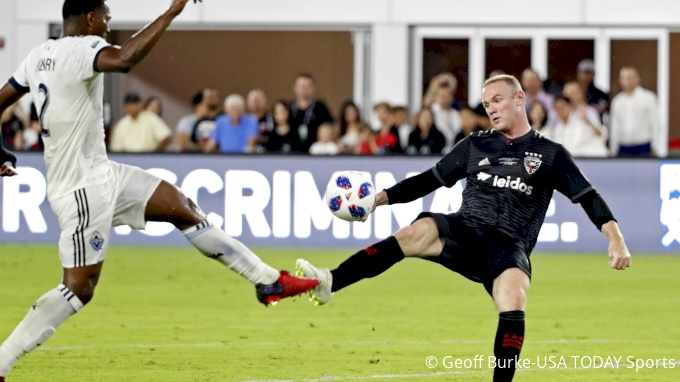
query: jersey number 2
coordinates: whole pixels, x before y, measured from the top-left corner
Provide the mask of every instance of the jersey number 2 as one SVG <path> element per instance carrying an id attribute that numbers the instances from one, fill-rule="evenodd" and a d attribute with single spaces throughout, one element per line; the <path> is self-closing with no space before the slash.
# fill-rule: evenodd
<path id="1" fill-rule="evenodd" d="M 49 105 L 50 99 L 50 94 L 48 89 L 45 84 L 39 84 L 39 92 L 44 94 L 45 99 L 40 111 L 39 120 L 41 127 L 41 132 L 43 137 L 50 137 L 50 131 L 47 129 L 45 127 L 44 119 L 46 111 Z"/>

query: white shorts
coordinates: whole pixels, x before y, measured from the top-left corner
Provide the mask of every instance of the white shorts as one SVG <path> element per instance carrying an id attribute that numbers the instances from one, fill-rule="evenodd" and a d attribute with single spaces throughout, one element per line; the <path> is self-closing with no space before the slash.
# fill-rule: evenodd
<path id="1" fill-rule="evenodd" d="M 52 209 L 58 218 L 62 232 L 59 241 L 59 255 L 64 268 L 74 268 L 97 264 L 105 259 L 111 233 L 112 227 L 126 225 L 139 230 L 144 229 L 146 225 L 145 212 L 147 203 L 161 182 L 161 179 L 137 167 L 120 164 L 110 161 L 114 175 L 112 180 L 102 185 L 87 187 L 76 191 L 72 194 L 50 201 Z"/>

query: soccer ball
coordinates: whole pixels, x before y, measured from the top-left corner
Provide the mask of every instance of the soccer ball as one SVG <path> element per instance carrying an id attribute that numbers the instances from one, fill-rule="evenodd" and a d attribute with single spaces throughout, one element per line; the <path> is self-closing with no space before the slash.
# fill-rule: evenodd
<path id="1" fill-rule="evenodd" d="M 367 217 L 372 211 L 375 203 L 376 195 L 373 183 L 361 173 L 354 171 L 343 171 L 335 174 L 331 179 L 327 187 L 325 199 L 328 207 L 333 215 L 343 220 L 350 221 L 360 221 Z"/>

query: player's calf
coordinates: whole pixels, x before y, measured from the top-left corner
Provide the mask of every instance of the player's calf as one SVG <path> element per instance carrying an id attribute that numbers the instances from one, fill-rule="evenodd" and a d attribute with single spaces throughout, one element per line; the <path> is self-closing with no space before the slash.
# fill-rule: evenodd
<path id="1" fill-rule="evenodd" d="M 68 288 L 63 284 L 43 295 L 30 309 L 28 313 L 0 348 L 0 376 L 6 376 L 19 358 L 35 349 L 47 340 L 65 320 L 83 308 L 84 303 Z"/>

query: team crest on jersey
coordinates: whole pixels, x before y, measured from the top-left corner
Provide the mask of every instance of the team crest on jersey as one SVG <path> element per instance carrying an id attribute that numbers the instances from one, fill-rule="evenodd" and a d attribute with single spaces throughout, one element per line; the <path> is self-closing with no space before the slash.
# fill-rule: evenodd
<path id="1" fill-rule="evenodd" d="M 540 167 L 542 163 L 542 155 L 535 153 L 525 152 L 524 166 L 529 175 L 533 175 Z"/>
<path id="2" fill-rule="evenodd" d="M 104 243 L 104 239 L 103 237 L 99 232 L 95 231 L 91 238 L 90 243 L 95 250 L 98 251 L 102 249 Z"/>

